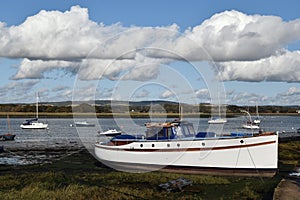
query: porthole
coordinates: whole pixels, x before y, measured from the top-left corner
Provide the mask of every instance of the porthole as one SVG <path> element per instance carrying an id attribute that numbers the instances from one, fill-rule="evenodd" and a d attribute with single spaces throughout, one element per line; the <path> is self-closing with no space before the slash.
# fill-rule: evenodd
<path id="1" fill-rule="evenodd" d="M 180 147 L 180 144 L 178 142 L 177 147 Z"/>
<path id="2" fill-rule="evenodd" d="M 155 144 L 152 144 L 152 147 L 155 147 Z"/>
<path id="3" fill-rule="evenodd" d="M 205 146 L 205 143 L 203 141 L 202 146 Z"/>
<path id="4" fill-rule="evenodd" d="M 244 142 L 244 140 L 240 140 L 240 143 L 243 144 Z"/>
<path id="5" fill-rule="evenodd" d="M 141 149 L 143 146 L 143 144 L 140 144 Z"/>
<path id="6" fill-rule="evenodd" d="M 167 147 L 170 147 L 170 144 L 167 144 Z"/>

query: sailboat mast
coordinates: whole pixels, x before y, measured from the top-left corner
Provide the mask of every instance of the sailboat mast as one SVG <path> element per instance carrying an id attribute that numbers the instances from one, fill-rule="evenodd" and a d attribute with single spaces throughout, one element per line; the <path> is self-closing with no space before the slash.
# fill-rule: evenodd
<path id="1" fill-rule="evenodd" d="M 183 117 L 182 113 L 183 115 L 183 109 L 180 103 L 178 104 L 179 106 L 179 121 L 182 121 Z"/>
<path id="2" fill-rule="evenodd" d="M 12 130 L 11 132 L 10 119 L 8 114 L 7 113 L 8 126 L 9 134 L 11 134 Z"/>
<path id="3" fill-rule="evenodd" d="M 221 108 L 220 95 L 218 91 L 218 113 L 220 118 L 222 118 L 221 115 Z"/>
<path id="4" fill-rule="evenodd" d="M 257 101 L 256 103 L 256 110 L 257 118 L 259 118 L 258 107 Z"/>
<path id="5" fill-rule="evenodd" d="M 36 93 L 36 117 L 38 120 L 38 93 Z"/>

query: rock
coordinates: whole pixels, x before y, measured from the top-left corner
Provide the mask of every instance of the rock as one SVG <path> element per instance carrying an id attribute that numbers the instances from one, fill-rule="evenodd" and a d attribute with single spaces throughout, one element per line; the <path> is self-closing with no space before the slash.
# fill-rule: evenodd
<path id="1" fill-rule="evenodd" d="M 177 178 L 179 179 L 169 181 L 165 183 L 160 184 L 159 186 L 160 188 L 165 190 L 169 192 L 173 192 L 182 191 L 183 187 L 185 187 L 189 185 L 192 185 L 192 181 L 182 178 Z"/>

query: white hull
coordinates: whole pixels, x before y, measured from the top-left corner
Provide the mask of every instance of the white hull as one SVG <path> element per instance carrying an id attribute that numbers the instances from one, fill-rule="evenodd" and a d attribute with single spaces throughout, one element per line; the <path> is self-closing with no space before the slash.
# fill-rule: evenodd
<path id="1" fill-rule="evenodd" d="M 110 129 L 110 130 L 103 132 L 99 132 L 99 136 L 113 136 L 120 135 L 123 133 L 120 131 L 115 130 L 117 129 Z"/>
<path id="2" fill-rule="evenodd" d="M 227 122 L 227 120 L 222 118 L 218 119 L 212 119 L 207 122 L 210 124 L 223 124 Z"/>
<path id="3" fill-rule="evenodd" d="M 46 129 L 48 128 L 48 124 L 46 124 L 39 122 L 32 122 L 32 123 L 28 125 L 25 125 L 23 124 L 19 126 L 23 129 Z"/>
<path id="4" fill-rule="evenodd" d="M 45 124 L 41 122 L 38 122 L 38 92 L 36 95 L 36 117 L 35 119 L 27 120 L 22 124 L 19 126 L 23 129 L 46 129 L 48 128 L 48 124 Z"/>
<path id="5" fill-rule="evenodd" d="M 242 128 L 247 129 L 259 129 L 261 128 L 257 125 L 246 125 L 246 124 L 242 126 Z"/>
<path id="6" fill-rule="evenodd" d="M 260 169 L 264 170 L 273 169 L 277 169 L 278 143 L 278 135 L 264 135 L 266 136 L 230 138 L 220 138 L 198 139 L 189 141 L 185 140 L 154 141 L 144 140 L 137 141 L 127 144 L 115 146 L 105 144 L 97 143 L 95 147 L 95 155 L 105 163 L 125 163 L 130 165 L 133 167 L 139 165 L 150 165 L 167 166 L 203 168 L 241 169 L 248 169 L 256 170 Z"/>
<path id="7" fill-rule="evenodd" d="M 95 124 L 94 124 L 87 122 L 83 121 L 85 122 L 75 122 L 75 126 L 78 127 L 95 127 Z"/>
<path id="8" fill-rule="evenodd" d="M 261 120 L 257 119 L 256 118 L 253 122 L 256 124 L 260 124 L 261 122 Z"/>

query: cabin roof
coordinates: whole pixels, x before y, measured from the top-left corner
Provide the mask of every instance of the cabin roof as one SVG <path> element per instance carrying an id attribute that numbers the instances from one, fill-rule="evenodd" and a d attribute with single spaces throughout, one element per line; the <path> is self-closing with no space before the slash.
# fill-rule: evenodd
<path id="1" fill-rule="evenodd" d="M 145 126 L 148 128 L 166 128 L 176 126 L 172 123 L 168 122 L 161 123 L 151 122 L 147 122 L 149 123 L 145 123 Z"/>

